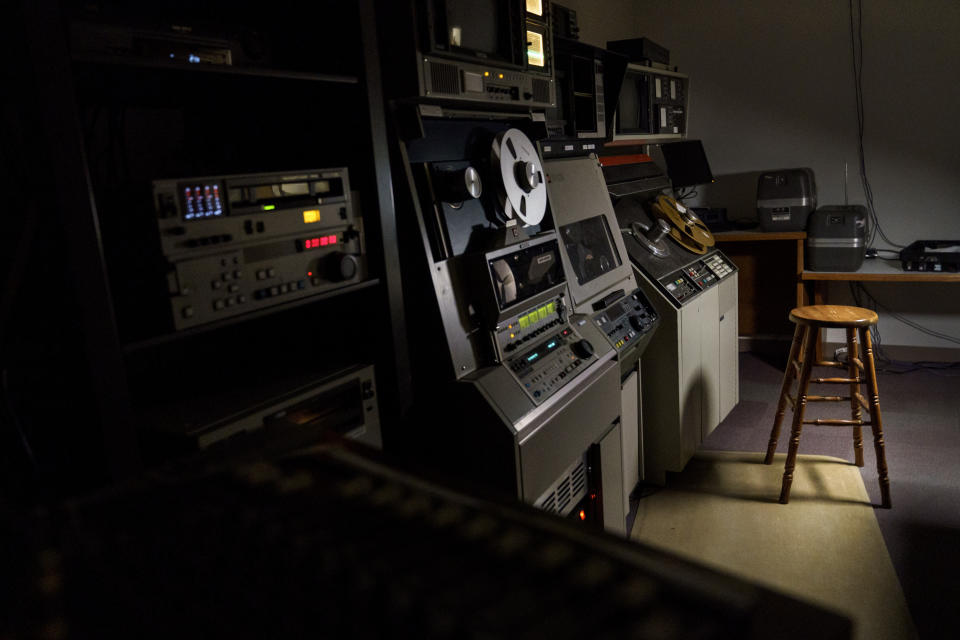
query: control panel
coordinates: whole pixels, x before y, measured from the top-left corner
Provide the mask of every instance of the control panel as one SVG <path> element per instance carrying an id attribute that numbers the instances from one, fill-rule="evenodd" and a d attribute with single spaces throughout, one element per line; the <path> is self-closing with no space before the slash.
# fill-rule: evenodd
<path id="1" fill-rule="evenodd" d="M 658 316 L 644 296 L 638 289 L 630 295 L 619 301 L 612 304 L 593 316 L 593 321 L 596 325 L 607 337 L 613 347 L 619 352 L 628 349 L 641 337 L 656 327 Z"/>
<path id="2" fill-rule="evenodd" d="M 322 293 L 368 279 L 362 222 L 355 212 L 346 168 L 297 172 L 222 176 L 162 180 L 153 182 L 154 201 L 161 248 L 168 264 L 167 285 L 175 330 L 180 330 Z"/>
<path id="3" fill-rule="evenodd" d="M 682 304 L 700 292 L 707 289 L 716 284 L 722 279 L 735 271 L 735 267 L 719 252 L 715 252 L 703 259 L 695 261 L 687 266 L 664 277 L 659 280 L 664 289 L 677 303 Z"/>
<path id="4" fill-rule="evenodd" d="M 595 358 L 593 345 L 568 326 L 564 326 L 557 331 L 547 333 L 545 337 L 517 355 L 508 359 L 504 362 L 535 404 L 540 404 L 575 377 Z"/>
<path id="5" fill-rule="evenodd" d="M 722 279 L 734 271 L 734 269 L 731 263 L 727 262 L 722 255 L 718 253 L 714 253 L 703 260 L 707 267 L 716 275 L 718 279 Z"/>
<path id="6" fill-rule="evenodd" d="M 535 404 L 540 404 L 576 376 L 585 365 L 595 358 L 593 345 L 571 327 L 566 316 L 566 309 L 563 296 L 559 296 L 547 302 L 531 307 L 501 323 L 495 333 L 504 363 Z"/>
<path id="7" fill-rule="evenodd" d="M 680 270 L 663 278 L 660 282 L 664 287 L 669 295 L 673 297 L 678 303 L 682 303 L 691 298 L 702 290 L 690 278 L 685 270 Z"/>
<path id="8" fill-rule="evenodd" d="M 717 280 L 717 275 L 711 270 L 702 261 L 698 261 L 685 268 L 686 273 L 695 284 L 702 290 L 711 287 Z"/>

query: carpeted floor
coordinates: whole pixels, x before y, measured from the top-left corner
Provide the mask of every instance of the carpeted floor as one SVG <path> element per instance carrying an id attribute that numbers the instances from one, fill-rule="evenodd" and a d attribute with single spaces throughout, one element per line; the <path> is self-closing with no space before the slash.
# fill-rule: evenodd
<path id="1" fill-rule="evenodd" d="M 876 508 L 874 512 L 921 638 L 960 638 L 960 609 L 956 605 L 956 576 L 960 574 L 960 377 L 954 372 L 919 371 L 903 374 L 879 373 L 879 385 L 893 506 L 890 510 Z M 783 371 L 783 362 L 743 352 L 740 362 L 740 403 L 704 443 L 702 450 L 762 451 L 766 449 Z M 800 453 L 832 456 L 853 461 L 851 429 L 806 426 L 801 438 Z M 879 493 L 872 442 L 868 432 L 865 436 L 865 467 L 859 470 L 872 503 L 879 504 Z M 844 417 L 845 406 L 815 404 L 815 415 Z M 778 451 L 786 453 L 790 413 L 788 409 Z M 770 495 L 776 496 L 779 485 L 776 481 Z"/>
<path id="2" fill-rule="evenodd" d="M 835 457 L 803 456 L 798 463 L 789 507 L 776 503 L 784 456 L 779 454 L 772 465 L 762 465 L 762 453 L 700 452 L 680 474 L 670 474 L 667 486 L 640 500 L 632 538 L 834 610 L 854 620 L 854 637 L 860 640 L 912 638 L 916 636 L 903 594 L 857 467 Z"/>

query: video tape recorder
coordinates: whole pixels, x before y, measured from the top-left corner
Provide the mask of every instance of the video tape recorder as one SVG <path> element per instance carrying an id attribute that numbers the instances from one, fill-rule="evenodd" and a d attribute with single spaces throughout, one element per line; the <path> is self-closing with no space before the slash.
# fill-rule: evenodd
<path id="1" fill-rule="evenodd" d="M 365 280 L 368 276 L 362 218 L 357 214 L 355 198 L 351 194 L 347 168 L 340 168 L 287 172 L 211 176 L 153 181 L 153 198 L 162 253 L 168 265 L 167 284 L 174 328 L 180 330 L 325 293 Z"/>

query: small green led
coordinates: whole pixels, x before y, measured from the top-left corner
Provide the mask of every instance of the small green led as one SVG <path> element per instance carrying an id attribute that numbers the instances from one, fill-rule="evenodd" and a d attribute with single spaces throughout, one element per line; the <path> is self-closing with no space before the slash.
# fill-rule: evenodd
<path id="1" fill-rule="evenodd" d="M 271 211 L 276 209 L 276 205 L 271 204 L 269 205 L 262 205 L 262 210 L 265 211 Z"/>

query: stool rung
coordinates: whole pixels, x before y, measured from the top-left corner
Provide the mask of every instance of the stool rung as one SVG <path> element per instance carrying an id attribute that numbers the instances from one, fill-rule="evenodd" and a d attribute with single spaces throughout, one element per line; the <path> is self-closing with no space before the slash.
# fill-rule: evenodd
<path id="1" fill-rule="evenodd" d="M 859 384 L 863 383 L 863 379 L 858 377 L 856 378 L 811 378 L 809 383 L 826 384 L 850 384 L 855 383 Z"/>
<path id="2" fill-rule="evenodd" d="M 846 419 L 823 419 L 819 418 L 812 420 L 804 420 L 803 423 L 806 424 L 821 426 L 842 426 L 846 427 L 861 426 L 867 426 L 872 425 L 870 421 Z"/>
<path id="3" fill-rule="evenodd" d="M 847 368 L 847 364 L 837 361 L 833 361 L 824 360 L 820 361 L 817 361 L 812 364 L 815 366 L 840 368 L 845 369 Z"/>
<path id="4" fill-rule="evenodd" d="M 850 401 L 852 397 L 848 396 L 829 396 L 811 395 L 807 395 L 806 400 L 810 402 L 833 402 Z"/>
<path id="5" fill-rule="evenodd" d="M 858 400 L 862 408 L 870 412 L 870 405 L 866 399 L 861 393 L 857 392 L 855 396 Z"/>
<path id="6" fill-rule="evenodd" d="M 863 363 L 859 358 L 855 357 L 851 359 L 852 361 L 858 368 L 861 372 L 865 371 L 865 367 Z"/>

